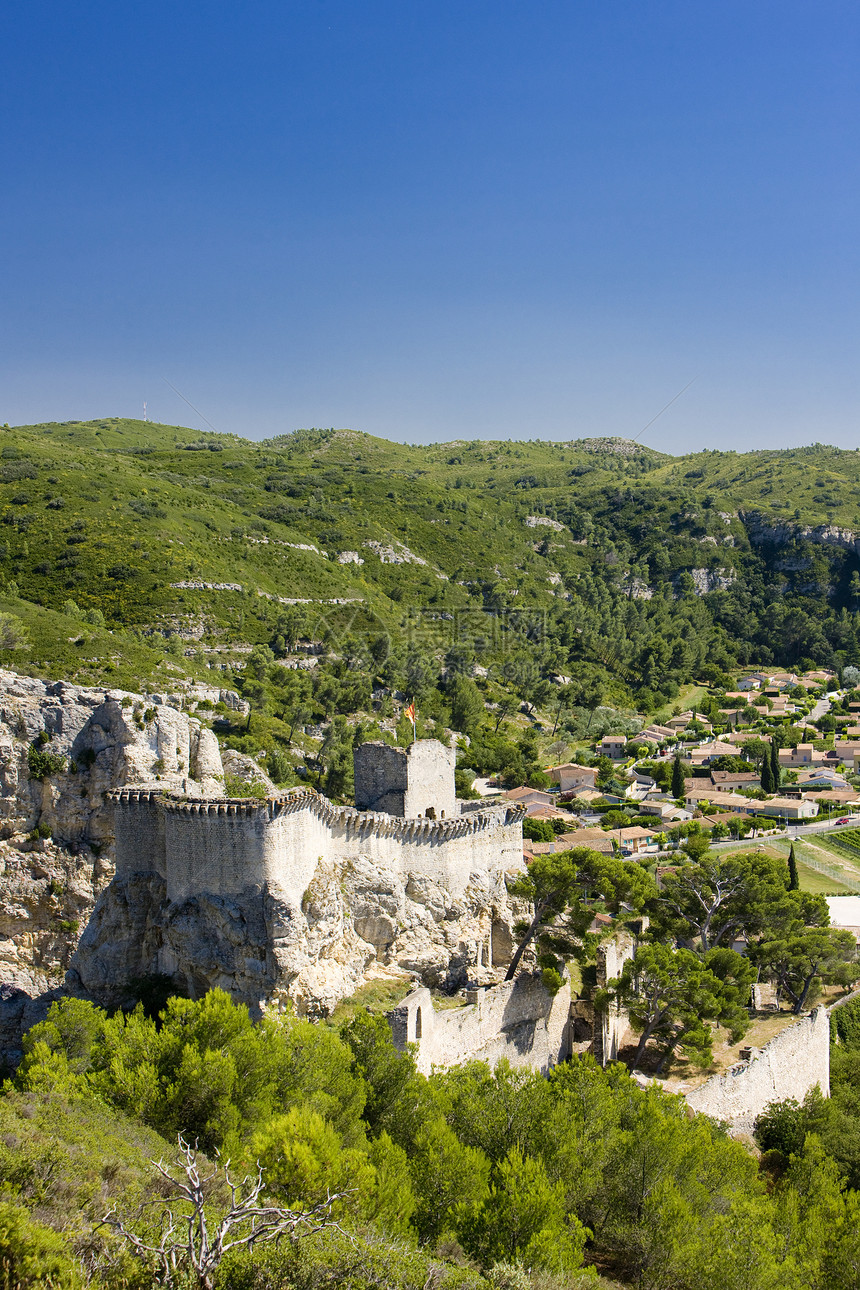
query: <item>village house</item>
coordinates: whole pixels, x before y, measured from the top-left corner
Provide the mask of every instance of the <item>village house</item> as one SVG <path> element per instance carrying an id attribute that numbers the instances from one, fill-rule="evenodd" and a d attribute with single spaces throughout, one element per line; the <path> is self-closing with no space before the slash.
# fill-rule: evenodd
<path id="1" fill-rule="evenodd" d="M 555 800 L 552 795 L 544 791 L 526 786 L 521 786 L 504 793 L 502 799 L 528 807 L 537 806 L 551 806 Z"/>
<path id="2" fill-rule="evenodd" d="M 836 673 L 828 669 L 805 672 L 799 681 L 807 688 L 825 686 L 831 681 L 836 680 Z"/>
<path id="3" fill-rule="evenodd" d="M 626 736 L 620 735 L 605 735 L 600 741 L 598 748 L 599 753 L 608 757 L 612 760 L 623 760 L 626 755 L 626 745 L 627 741 Z"/>
<path id="4" fill-rule="evenodd" d="M 793 748 L 779 749 L 779 765 L 788 768 L 809 767 L 815 764 L 815 749 L 811 743 L 802 743 Z"/>
<path id="5" fill-rule="evenodd" d="M 552 845 L 554 850 L 563 851 L 581 847 L 588 848 L 606 854 L 613 854 L 613 840 L 611 833 L 600 828 L 583 828 L 560 834 Z"/>
<path id="6" fill-rule="evenodd" d="M 708 764 L 717 757 L 736 754 L 736 750 L 733 745 L 719 740 L 715 740 L 691 749 L 689 755 L 689 759 L 693 765 L 703 766 Z"/>
<path id="7" fill-rule="evenodd" d="M 657 798 L 643 800 L 639 805 L 640 814 L 653 815 L 658 818 L 665 824 L 690 819 L 691 812 L 676 806 L 672 800 Z"/>
<path id="8" fill-rule="evenodd" d="M 818 803 L 825 802 L 827 807 L 837 810 L 843 808 L 860 806 L 860 795 L 856 789 L 842 789 L 807 791 L 802 792 L 798 795 L 804 800 L 814 801 Z"/>
<path id="9" fill-rule="evenodd" d="M 757 674 L 752 674 L 740 678 L 737 682 L 737 690 L 743 692 L 756 691 L 761 688 L 763 678 Z"/>
<path id="10" fill-rule="evenodd" d="M 674 741 L 677 737 L 676 733 L 667 727 L 652 723 L 652 724 L 642 729 L 632 742 L 640 745 L 646 741 L 661 748 Z"/>
<path id="11" fill-rule="evenodd" d="M 760 777 L 752 771 L 748 772 L 725 771 L 712 769 L 710 775 L 711 782 L 716 790 L 721 792 L 742 789 L 761 788 Z"/>
<path id="12" fill-rule="evenodd" d="M 570 793 L 582 788 L 595 789 L 598 768 L 581 766 L 575 763 L 565 763 L 549 768 L 547 773 L 559 786 L 562 793 Z"/>
<path id="13" fill-rule="evenodd" d="M 765 801 L 751 801 L 747 803 L 749 813 L 754 815 L 782 819 L 812 819 L 818 814 L 818 808 L 814 801 L 782 797 L 775 797 Z"/>
<path id="14" fill-rule="evenodd" d="M 570 818 L 569 813 L 560 809 L 554 805 L 545 805 L 540 804 L 527 806 L 526 817 L 537 820 L 544 820 L 565 819 Z"/>
<path id="15" fill-rule="evenodd" d="M 716 805 L 720 811 L 741 814 L 749 810 L 751 803 L 750 799 L 738 794 L 730 792 L 721 792 L 710 787 L 705 788 L 692 788 L 686 792 L 685 801 L 689 810 L 694 811 L 704 805 Z"/>
<path id="16" fill-rule="evenodd" d="M 797 772 L 796 786 L 802 789 L 820 787 L 847 790 L 849 785 L 845 777 L 834 768 L 822 767 L 820 768 Z"/>
<path id="17" fill-rule="evenodd" d="M 646 828 L 641 826 L 632 826 L 609 831 L 609 836 L 617 842 L 622 855 L 639 854 L 651 846 L 658 830 Z"/>

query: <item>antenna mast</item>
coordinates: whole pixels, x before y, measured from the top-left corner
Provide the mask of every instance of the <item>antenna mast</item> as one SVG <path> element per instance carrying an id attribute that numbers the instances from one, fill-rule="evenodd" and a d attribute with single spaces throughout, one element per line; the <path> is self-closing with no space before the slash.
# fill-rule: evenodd
<path id="1" fill-rule="evenodd" d="M 145 423 L 147 419 L 147 404 L 144 400 L 143 407 L 143 419 Z"/>

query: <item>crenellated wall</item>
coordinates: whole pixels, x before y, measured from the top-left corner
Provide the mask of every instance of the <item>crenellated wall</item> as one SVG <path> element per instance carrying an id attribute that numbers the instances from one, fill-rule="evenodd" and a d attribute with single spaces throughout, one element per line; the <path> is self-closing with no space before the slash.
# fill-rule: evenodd
<path id="1" fill-rule="evenodd" d="M 525 809 L 515 804 L 496 805 L 446 819 L 406 818 L 337 806 L 309 789 L 259 801 L 248 799 L 180 798 L 146 789 L 124 789 L 114 793 L 118 874 L 155 870 L 166 879 L 168 899 L 175 902 L 206 892 L 231 895 L 266 884 L 281 891 L 288 900 L 299 901 L 320 862 L 366 859 L 381 866 L 443 885 L 455 899 L 461 897 L 474 872 L 502 872 L 522 864 L 521 823 Z"/>

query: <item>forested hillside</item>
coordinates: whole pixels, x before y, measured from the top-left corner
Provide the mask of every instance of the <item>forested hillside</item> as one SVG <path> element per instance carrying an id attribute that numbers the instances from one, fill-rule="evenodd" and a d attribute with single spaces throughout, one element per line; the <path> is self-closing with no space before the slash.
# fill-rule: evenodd
<path id="1" fill-rule="evenodd" d="M 143 1011 L 110 1017 L 80 1000 L 65 1000 L 27 1036 L 25 1061 L 0 1096 L 0 1269 L 9 1285 L 147 1287 L 156 1282 L 180 1290 L 318 1290 L 335 1285 L 366 1290 L 579 1290 L 620 1285 L 652 1290 L 854 1290 L 858 1263 L 858 1193 L 845 1184 L 856 1163 L 857 1005 L 842 1013 L 836 1098 L 831 1108 L 818 1097 L 774 1107 L 761 1119 L 762 1162 L 708 1117 L 688 1118 L 682 1099 L 637 1084 L 619 1064 L 602 1071 L 591 1057 L 573 1058 L 545 1078 L 530 1070 L 473 1063 L 424 1078 L 409 1055 L 395 1052 L 386 1021 L 362 1012 L 335 1031 L 284 1015 L 253 1024 L 245 1011 L 216 990 L 197 1002 L 174 998 L 157 1018 Z M 207 1276 L 192 1272 L 192 1257 L 202 1253 L 202 1211 L 210 1239 L 249 1188 L 229 1194 L 222 1167 L 229 1155 L 232 1179 L 262 1167 L 262 1205 L 305 1219 L 288 1239 L 220 1253 L 215 1242 Z M 176 1134 L 198 1146 L 197 1168 L 208 1181 L 200 1210 L 179 1196 Z M 234 1241 L 252 1231 L 248 1219 L 231 1227 Z M 158 1250 L 173 1250 L 173 1265 L 159 1262 Z M 148 1162 L 163 1159 L 171 1183 Z"/>
<path id="2" fill-rule="evenodd" d="M 158 668 L 200 675 L 214 659 L 231 659 L 233 646 L 267 644 L 277 656 L 301 639 L 361 637 L 409 689 L 408 656 L 432 672 L 453 644 L 482 664 L 508 659 L 507 681 L 527 703 L 535 681 L 560 674 L 596 678 L 621 701 L 646 710 L 670 700 L 682 683 L 747 663 L 840 665 L 858 657 L 856 606 L 860 603 L 860 454 L 822 446 L 747 454 L 707 452 L 676 459 L 625 441 L 454 442 L 426 447 L 404 446 L 348 430 L 305 430 L 260 443 L 149 423 L 111 419 L 3 429 L 0 433 L 0 577 L 5 583 L 4 609 L 22 623 L 31 645 L 7 622 L 5 662 L 91 679 L 158 676 Z"/>

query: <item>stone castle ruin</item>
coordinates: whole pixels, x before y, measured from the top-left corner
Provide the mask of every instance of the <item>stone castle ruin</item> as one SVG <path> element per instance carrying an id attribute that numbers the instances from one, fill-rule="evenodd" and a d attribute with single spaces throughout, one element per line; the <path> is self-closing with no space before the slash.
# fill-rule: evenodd
<path id="1" fill-rule="evenodd" d="M 355 989 L 369 969 L 389 968 L 434 986 L 455 989 L 510 956 L 511 916 L 504 875 L 522 868 L 522 807 L 510 804 L 458 803 L 454 791 L 454 753 L 435 740 L 422 740 L 404 752 L 382 743 L 367 743 L 355 750 L 356 808 L 338 806 L 309 788 L 275 793 L 264 800 L 185 795 L 150 784 L 114 790 L 116 874 L 97 904 L 71 965 L 71 985 L 99 999 L 116 1000 L 132 981 L 163 974 L 192 995 L 218 985 L 255 1009 L 290 999 L 303 1011 L 322 1013 Z"/>
<path id="2" fill-rule="evenodd" d="M 8 1062 L 20 1059 L 20 1037 L 61 993 L 81 993 L 107 1005 L 126 1004 L 146 978 L 162 975 L 193 996 L 219 985 L 255 1010 L 290 1002 L 302 1013 L 321 1016 L 368 979 L 381 975 L 414 987 L 390 1017 L 396 1042 L 416 1044 L 421 1069 L 477 1058 L 547 1069 L 570 1054 L 590 1049 L 606 1064 L 627 1040 L 623 1013 L 595 1014 L 587 996 L 571 1002 L 568 985 L 551 999 L 537 976 L 521 972 L 513 983 L 496 984 L 512 953 L 515 916 L 504 879 L 522 869 L 522 808 L 506 803 L 456 802 L 453 753 L 435 741 L 418 741 L 407 751 L 366 743 L 355 755 L 356 808 L 338 806 L 310 789 L 279 792 L 253 760 L 219 745 L 213 731 L 186 709 L 202 699 L 240 712 L 241 699 L 231 691 L 199 687 L 184 695 L 143 695 L 42 680 L 0 670 L 0 1049 Z M 817 1013 L 780 1033 L 764 1050 L 686 1094 L 692 1107 L 743 1124 L 772 1096 L 802 1096 L 816 1082 L 827 1092 L 827 1027 Z M 637 944 L 632 925 L 603 943 L 598 956 L 597 985 L 616 975 Z M 265 800 L 224 796 L 226 774 L 263 783 Z M 428 989 L 458 990 L 469 986 L 464 1007 L 435 1006 Z M 35 753 L 50 753 L 48 774 Z"/>

